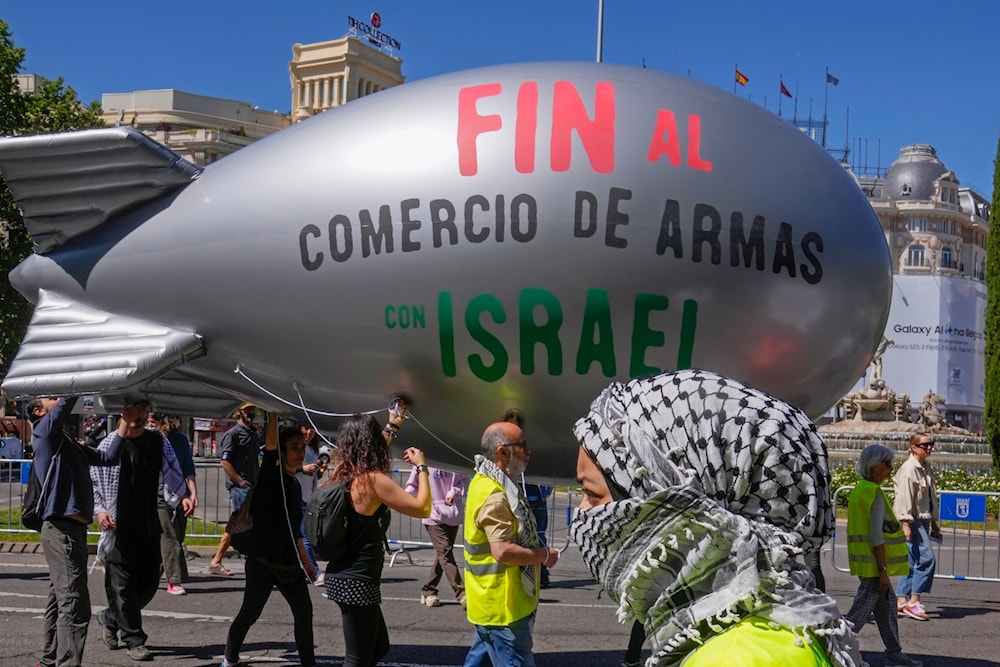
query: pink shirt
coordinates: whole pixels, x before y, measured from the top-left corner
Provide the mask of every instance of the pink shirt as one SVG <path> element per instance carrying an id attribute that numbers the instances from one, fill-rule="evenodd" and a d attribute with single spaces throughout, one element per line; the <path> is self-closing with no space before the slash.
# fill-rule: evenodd
<path id="1" fill-rule="evenodd" d="M 430 467 L 429 472 L 430 489 L 432 502 L 430 518 L 422 519 L 422 524 L 433 525 L 447 525 L 456 526 L 462 524 L 463 514 L 464 497 L 469 478 L 466 474 Z M 415 497 L 418 487 L 418 470 L 414 467 L 406 484 L 406 491 Z M 451 499 L 451 505 L 446 504 L 446 499 Z"/>

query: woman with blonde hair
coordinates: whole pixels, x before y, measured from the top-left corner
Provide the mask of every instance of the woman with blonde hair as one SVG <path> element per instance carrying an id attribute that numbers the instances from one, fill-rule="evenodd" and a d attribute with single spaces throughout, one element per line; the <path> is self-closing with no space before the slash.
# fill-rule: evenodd
<path id="1" fill-rule="evenodd" d="M 920 596 L 931 592 L 936 566 L 936 561 L 930 540 L 934 538 L 940 539 L 939 518 L 939 507 L 934 474 L 928 462 L 934 447 L 933 437 L 925 433 L 915 433 L 909 439 L 909 456 L 900 466 L 894 477 L 894 493 L 893 510 L 901 523 L 909 554 L 909 572 L 899 578 L 897 585 L 897 614 L 925 622 L 929 618 Z"/>

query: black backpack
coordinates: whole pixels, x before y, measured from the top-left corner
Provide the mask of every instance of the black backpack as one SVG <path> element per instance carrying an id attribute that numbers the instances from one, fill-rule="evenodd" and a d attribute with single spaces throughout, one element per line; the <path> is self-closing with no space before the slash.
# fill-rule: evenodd
<path id="1" fill-rule="evenodd" d="M 348 513 L 347 504 L 350 500 L 346 479 L 318 487 L 312 494 L 307 504 L 305 520 L 306 536 L 316 556 L 321 560 L 332 561 L 339 560 L 346 552 L 346 546 Z"/>
<path id="2" fill-rule="evenodd" d="M 62 446 L 62 441 L 55 454 L 50 460 L 44 483 L 39 480 L 34 469 L 34 461 L 29 465 L 28 480 L 23 498 L 21 513 L 21 522 L 26 528 L 40 532 L 42 527 L 45 501 L 43 490 L 48 489 L 57 458 L 61 452 Z"/>

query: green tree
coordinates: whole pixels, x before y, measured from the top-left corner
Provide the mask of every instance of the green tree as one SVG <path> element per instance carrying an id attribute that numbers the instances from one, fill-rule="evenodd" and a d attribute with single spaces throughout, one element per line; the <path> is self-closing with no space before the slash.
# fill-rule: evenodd
<path id="1" fill-rule="evenodd" d="M 991 449 L 994 472 L 1000 475 L 1000 139 L 996 153 L 992 201 L 990 210 L 985 273 L 987 289 L 987 303 L 985 317 L 985 388 L 984 431 Z"/>
<path id="2" fill-rule="evenodd" d="M 22 95 L 15 76 L 21 72 L 25 54 L 24 49 L 16 47 L 7 23 L 0 19 L 0 136 L 21 135 L 70 130 L 101 126 L 101 108 L 96 100 L 85 108 L 71 87 L 64 85 L 63 79 L 50 80 L 39 78 L 35 92 Z M 0 178 L 0 222 L 0 247 L 0 377 L 5 376 L 22 338 L 31 314 L 32 305 L 11 286 L 7 277 L 10 271 L 33 251 L 33 243 L 26 229 L 19 210 L 4 182 Z"/>

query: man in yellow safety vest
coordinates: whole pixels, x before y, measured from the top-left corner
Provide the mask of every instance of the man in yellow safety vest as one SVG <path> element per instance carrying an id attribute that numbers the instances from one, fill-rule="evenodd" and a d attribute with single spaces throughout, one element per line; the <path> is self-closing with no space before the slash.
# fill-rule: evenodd
<path id="1" fill-rule="evenodd" d="M 482 438 L 480 455 L 476 455 L 475 476 L 469 485 L 464 527 L 467 615 L 476 632 L 465 662 L 465 667 L 478 667 L 486 655 L 497 666 L 515 665 L 535 667 L 532 651 L 532 629 L 539 596 L 539 566 L 553 567 L 559 557 L 558 550 L 541 546 L 530 507 L 519 485 L 514 482 L 525 470 L 531 453 L 521 429 L 511 421 L 489 425 Z"/>

